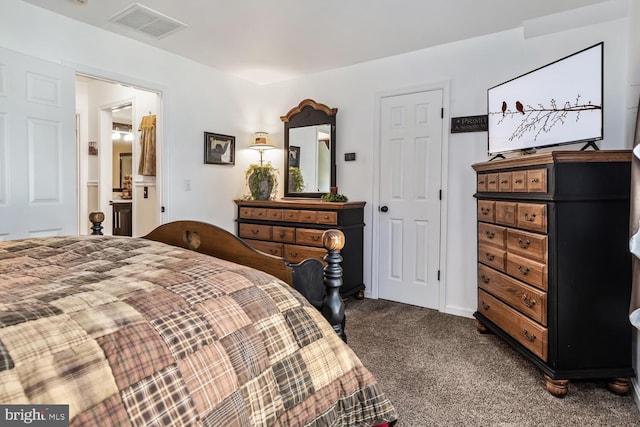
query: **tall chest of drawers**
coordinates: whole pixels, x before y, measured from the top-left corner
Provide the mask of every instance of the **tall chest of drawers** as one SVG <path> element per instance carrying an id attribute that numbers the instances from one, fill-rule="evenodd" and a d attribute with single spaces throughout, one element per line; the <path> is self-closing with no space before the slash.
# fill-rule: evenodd
<path id="1" fill-rule="evenodd" d="M 544 372 L 548 391 L 557 396 L 565 396 L 571 379 L 608 379 L 609 390 L 622 394 L 630 390 L 629 376 L 635 375 L 631 366 L 631 332 L 628 315 L 631 286 L 631 259 L 628 248 L 630 172 L 630 151 L 556 151 L 482 163 L 472 165 L 477 174 L 478 290 L 477 327 L 482 332 L 489 330 L 505 340 Z"/>
<path id="2" fill-rule="evenodd" d="M 323 259 L 326 253 L 322 243 L 322 235 L 326 229 L 339 229 L 344 233 L 346 242 L 342 251 L 343 285 L 340 292 L 344 296 L 354 295 L 358 298 L 364 298 L 363 265 L 363 254 L 364 202 L 324 202 L 317 200 L 270 200 L 266 201 L 254 200 L 236 200 L 237 210 L 237 235 L 256 249 L 272 255 L 282 257 L 293 263 L 298 263 L 307 258 Z"/>

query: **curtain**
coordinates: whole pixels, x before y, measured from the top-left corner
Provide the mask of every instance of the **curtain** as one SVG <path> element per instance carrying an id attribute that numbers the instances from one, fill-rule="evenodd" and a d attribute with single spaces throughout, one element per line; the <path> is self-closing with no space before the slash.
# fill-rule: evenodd
<path id="1" fill-rule="evenodd" d="M 630 232 L 630 250 L 633 254 L 632 259 L 633 267 L 632 280 L 632 291 L 630 309 L 630 320 L 633 326 L 640 329 L 640 105 L 637 113 L 631 171 Z"/>
<path id="2" fill-rule="evenodd" d="M 139 129 L 141 133 L 140 144 L 141 142 L 141 150 L 138 174 L 146 176 L 156 176 L 156 116 L 154 115 L 143 116 Z"/>

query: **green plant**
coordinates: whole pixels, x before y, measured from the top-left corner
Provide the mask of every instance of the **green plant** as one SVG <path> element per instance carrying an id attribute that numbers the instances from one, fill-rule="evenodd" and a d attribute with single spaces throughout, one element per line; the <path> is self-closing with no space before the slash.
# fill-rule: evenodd
<path id="1" fill-rule="evenodd" d="M 299 167 L 289 167 L 289 179 L 288 186 L 289 192 L 303 192 L 304 188 L 305 188 L 304 184 L 304 180 L 301 172 L 300 171 Z"/>
<path id="2" fill-rule="evenodd" d="M 338 194 L 326 193 L 321 196 L 321 200 L 327 202 L 346 202 L 348 201 L 348 197 L 343 194 Z"/>
<path id="3" fill-rule="evenodd" d="M 251 164 L 245 173 L 245 179 L 250 191 L 251 199 L 258 200 L 265 200 L 270 199 L 277 190 L 277 178 L 278 170 L 270 164 L 270 161 L 265 164 L 260 165 L 256 164 Z"/>

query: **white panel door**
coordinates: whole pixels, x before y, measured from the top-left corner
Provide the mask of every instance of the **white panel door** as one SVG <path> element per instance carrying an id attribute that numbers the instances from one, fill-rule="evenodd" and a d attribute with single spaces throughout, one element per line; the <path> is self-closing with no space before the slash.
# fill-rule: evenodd
<path id="1" fill-rule="evenodd" d="M 440 202 L 442 136 L 443 122 L 441 114 L 443 102 L 443 90 L 433 90 L 381 98 L 380 119 L 380 200 L 379 217 L 379 297 L 385 299 L 431 308 L 438 308 L 439 294 Z"/>
<path id="2" fill-rule="evenodd" d="M 77 234 L 76 148 L 75 127 L 74 73 L 71 69 L 12 51 L 0 48 L 0 239 L 8 239 L 69 234 Z"/>

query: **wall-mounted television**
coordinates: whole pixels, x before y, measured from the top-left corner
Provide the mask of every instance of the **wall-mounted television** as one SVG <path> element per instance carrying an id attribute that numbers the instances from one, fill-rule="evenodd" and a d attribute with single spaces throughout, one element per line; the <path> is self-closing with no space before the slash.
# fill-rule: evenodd
<path id="1" fill-rule="evenodd" d="M 603 42 L 602 42 L 488 89 L 488 153 L 492 155 L 521 150 L 527 151 L 545 147 L 581 142 L 592 143 L 603 138 Z"/>

